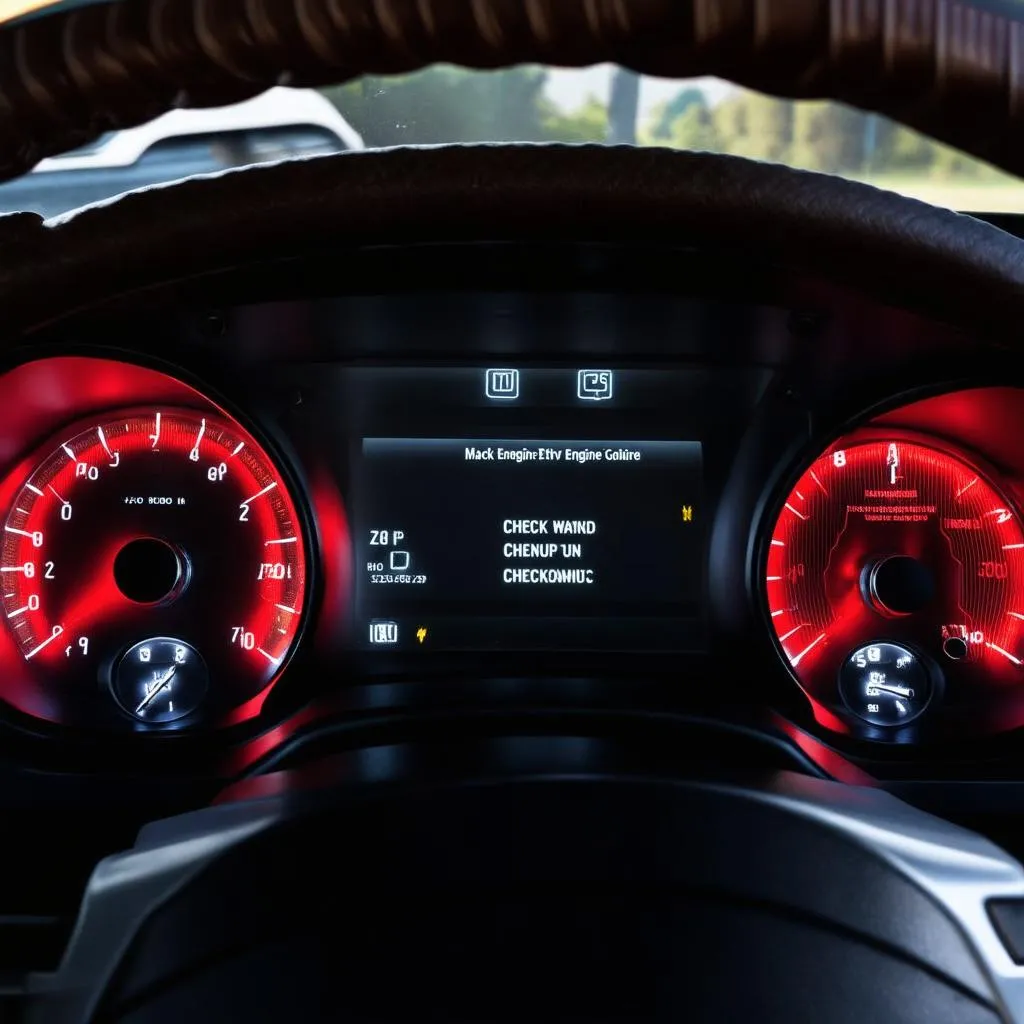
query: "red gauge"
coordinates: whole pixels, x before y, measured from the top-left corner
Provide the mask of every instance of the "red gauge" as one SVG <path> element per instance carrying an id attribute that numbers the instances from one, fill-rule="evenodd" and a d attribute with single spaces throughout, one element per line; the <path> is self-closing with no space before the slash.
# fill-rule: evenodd
<path id="1" fill-rule="evenodd" d="M 30 683 L 13 692 L 13 702 L 42 717 L 91 721 L 130 719 L 147 728 L 222 718 L 266 690 L 294 646 L 302 622 L 307 590 L 306 547 L 300 517 L 284 480 L 265 451 L 239 425 L 219 415 L 166 407 L 106 414 L 58 439 L 28 474 L 6 515 L 0 570 L 5 621 Z"/>
<path id="2" fill-rule="evenodd" d="M 971 687 L 1024 683 L 1024 532 L 1015 509 L 977 467 L 955 454 L 902 435 L 876 440 L 842 439 L 811 465 L 786 498 L 773 531 L 766 561 L 765 583 L 772 628 L 795 675 L 820 711 L 847 710 L 873 725 L 890 727 L 914 720 L 926 707 L 934 684 L 944 684 L 946 707 L 968 700 Z"/>

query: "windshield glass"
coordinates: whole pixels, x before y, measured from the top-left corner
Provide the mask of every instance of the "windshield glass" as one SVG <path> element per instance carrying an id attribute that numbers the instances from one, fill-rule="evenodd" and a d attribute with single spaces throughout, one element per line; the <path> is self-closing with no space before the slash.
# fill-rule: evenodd
<path id="1" fill-rule="evenodd" d="M 859 180 L 957 210 L 977 212 L 1024 212 L 1024 182 L 883 118 L 834 103 L 777 100 L 713 78 L 678 81 L 645 77 L 611 66 L 569 70 L 526 65 L 495 72 L 478 72 L 440 65 L 408 76 L 368 77 L 323 91 L 274 89 L 256 100 L 221 110 L 177 111 L 142 127 L 108 135 L 82 150 L 45 162 L 20 180 L 0 185 L 0 211 L 31 210 L 50 216 L 133 189 L 197 174 L 290 157 L 375 147 L 472 142 L 517 142 L 612 143 L 710 151 L 775 162 Z"/>

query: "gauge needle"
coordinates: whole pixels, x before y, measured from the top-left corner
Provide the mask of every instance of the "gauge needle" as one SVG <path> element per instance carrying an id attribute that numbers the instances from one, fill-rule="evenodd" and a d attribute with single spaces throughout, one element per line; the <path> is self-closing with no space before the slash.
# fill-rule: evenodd
<path id="1" fill-rule="evenodd" d="M 896 444 L 890 444 L 887 456 L 887 464 L 890 469 L 890 481 L 892 485 L 896 484 L 898 479 L 897 472 L 899 464 L 899 454 Z"/>
<path id="2" fill-rule="evenodd" d="M 166 674 L 155 682 L 153 687 L 136 709 L 136 714 L 141 714 L 155 699 L 166 687 L 176 672 L 177 666 L 175 665 L 168 670 Z"/>
<path id="3" fill-rule="evenodd" d="M 907 698 L 913 697 L 913 690 L 908 687 L 901 686 L 894 684 L 885 684 L 873 683 L 868 686 L 867 691 L 867 696 L 873 696 L 879 693 L 884 692 Z"/>

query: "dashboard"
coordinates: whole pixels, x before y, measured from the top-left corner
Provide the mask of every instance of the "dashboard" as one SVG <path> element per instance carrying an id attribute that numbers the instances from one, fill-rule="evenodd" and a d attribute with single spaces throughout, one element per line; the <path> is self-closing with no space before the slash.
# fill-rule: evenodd
<path id="1" fill-rule="evenodd" d="M 1011 360 L 996 346 L 977 348 L 965 373 L 964 335 L 955 328 L 820 282 L 761 280 L 742 297 L 706 286 L 716 271 L 683 250 L 668 257 L 690 288 L 638 287 L 667 277 L 666 255 L 629 247 L 463 245 L 374 251 L 340 290 L 337 264 L 323 255 L 159 287 L 102 303 L 32 332 L 0 377 L 3 624 L 0 628 L 0 723 L 12 761 L 38 769 L 164 778 L 166 795 L 198 778 L 211 787 L 263 767 L 319 729 L 407 728 L 427 714 L 661 715 L 784 734 L 814 761 L 883 780 L 1019 776 L 1017 732 L 1024 722 L 1024 459 L 1014 439 L 1024 430 L 1024 397 Z M 369 279 L 403 282 L 375 293 Z M 431 277 L 441 264 L 457 288 Z"/>
<path id="2" fill-rule="evenodd" d="M 1024 385 L 1012 353 L 933 317 L 866 298 L 862 290 L 769 271 L 737 281 L 734 264 L 702 252 L 626 246 L 477 244 L 387 247 L 269 262 L 105 298 L 36 327 L 7 349 L 0 385 L 0 514 L 3 520 L 0 646 L 0 778 L 9 826 L 20 834 L 6 905 L 31 914 L 74 906 L 97 858 L 128 845 L 142 823 L 270 784 L 278 771 L 326 757 L 346 779 L 501 766 L 533 757 L 528 737 L 563 737 L 565 771 L 596 750 L 618 767 L 616 739 L 666 770 L 735 774 L 756 759 L 890 791 L 1002 839 L 1024 775 L 1020 730 L 1024 722 Z M 69 827 L 83 840 L 56 875 L 35 869 Z"/>

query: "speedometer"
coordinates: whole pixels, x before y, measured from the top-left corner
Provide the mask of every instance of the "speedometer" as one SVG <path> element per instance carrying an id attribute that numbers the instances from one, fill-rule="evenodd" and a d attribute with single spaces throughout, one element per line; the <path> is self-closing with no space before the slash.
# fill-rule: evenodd
<path id="1" fill-rule="evenodd" d="M 285 481 L 266 452 L 239 425 L 223 416 L 180 408 L 146 409 L 111 413 L 78 426 L 53 442 L 29 471 L 6 516 L 0 561 L 3 615 L 29 681 L 21 692 L 23 709 L 44 717 L 93 721 L 127 719 L 141 727 L 180 726 L 225 716 L 262 693 L 277 675 L 296 642 L 307 598 L 307 558 L 303 524 Z"/>
<path id="2" fill-rule="evenodd" d="M 897 435 L 841 439 L 806 470 L 783 501 L 767 547 L 764 582 L 772 628 L 787 662 L 806 692 L 825 710 L 850 714 L 876 728 L 890 730 L 916 721 L 940 692 L 947 707 L 971 709 L 970 693 L 984 687 L 1012 694 L 1024 680 L 1024 532 L 1014 506 L 982 468 L 960 454 L 915 437 Z"/>

